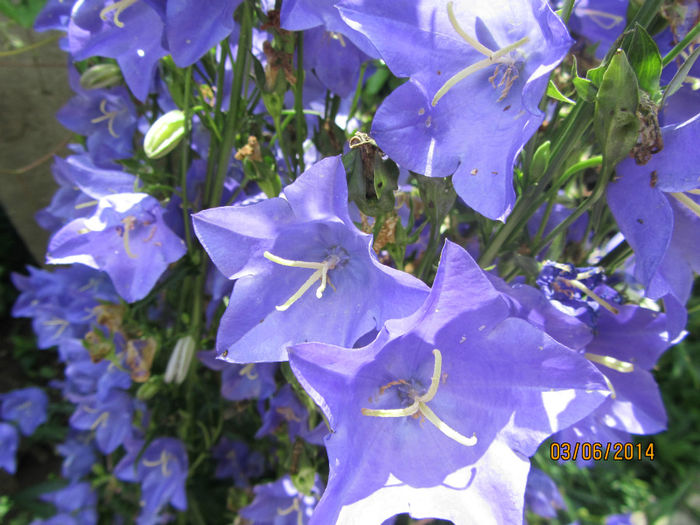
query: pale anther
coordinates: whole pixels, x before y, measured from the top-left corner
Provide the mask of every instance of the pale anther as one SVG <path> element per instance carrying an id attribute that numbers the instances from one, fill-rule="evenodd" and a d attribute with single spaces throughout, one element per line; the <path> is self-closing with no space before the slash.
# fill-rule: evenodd
<path id="1" fill-rule="evenodd" d="M 453 2 L 448 2 L 447 9 L 449 19 L 455 31 L 472 47 L 486 57 L 460 71 L 447 80 L 443 86 L 436 93 L 432 101 L 432 107 L 453 87 L 459 82 L 474 73 L 492 65 L 497 65 L 496 71 L 488 80 L 496 87 L 504 87 L 498 101 L 503 100 L 508 94 L 514 82 L 518 77 L 518 73 L 515 67 L 515 60 L 507 56 L 513 51 L 521 47 L 529 41 L 529 37 L 524 37 L 516 42 L 496 51 L 491 50 L 463 30 L 456 19 L 453 9 Z M 506 65 L 506 69 L 501 80 L 496 86 L 495 81 L 501 64 Z"/>
<path id="2" fill-rule="evenodd" d="M 321 280 L 321 283 L 316 291 L 316 297 L 321 299 L 327 284 L 331 284 L 328 278 L 328 272 L 336 267 L 341 259 L 336 255 L 330 255 L 325 261 L 321 262 L 296 261 L 287 259 L 274 255 L 268 251 L 265 251 L 263 256 L 272 262 L 285 266 L 311 269 L 315 270 L 307 280 L 301 286 L 284 304 L 276 306 L 277 311 L 285 311 L 305 293 L 316 281 Z"/>
<path id="3" fill-rule="evenodd" d="M 123 244 L 125 252 L 127 256 L 134 259 L 139 257 L 131 251 L 129 243 L 129 232 L 135 228 L 135 217 L 129 216 L 121 220 L 124 225 L 123 232 Z"/>
<path id="4" fill-rule="evenodd" d="M 115 117 L 123 110 L 117 110 L 109 112 L 106 106 L 108 100 L 104 99 L 100 102 L 99 110 L 104 114 L 102 116 L 91 119 L 91 123 L 98 123 L 107 120 L 108 122 L 108 131 L 112 137 L 117 138 L 120 136 L 116 133 L 113 126 Z"/>
<path id="5" fill-rule="evenodd" d="M 372 409 L 362 408 L 361 413 L 366 416 L 390 418 L 391 417 L 421 416 L 432 424 L 445 435 L 451 439 L 465 446 L 474 446 L 478 442 L 475 434 L 470 437 L 465 436 L 442 421 L 432 410 L 427 404 L 435 397 L 443 375 L 441 370 L 442 366 L 442 358 L 441 353 L 437 348 L 432 351 L 434 358 L 434 367 L 430 385 L 427 391 L 422 395 L 413 397 L 413 402 L 410 406 L 400 409 Z M 408 383 L 403 380 L 399 380 L 388 384 L 391 386 Z M 380 395 L 382 395 L 386 389 L 380 389 Z"/>
<path id="6" fill-rule="evenodd" d="M 700 217 L 700 205 L 684 193 L 678 192 L 669 193 L 697 216 Z M 694 190 L 690 190 L 688 193 L 696 194 Z"/>
<path id="7" fill-rule="evenodd" d="M 606 301 L 578 280 L 572 280 L 561 277 L 559 277 L 559 280 L 572 287 L 576 288 L 588 296 L 606 309 L 612 313 L 616 315 L 619 313 L 619 310 Z"/>
<path id="8" fill-rule="evenodd" d="M 288 507 L 284 509 L 277 507 L 277 514 L 281 516 L 287 515 L 293 512 L 297 512 L 297 525 L 303 525 L 303 515 L 301 510 L 299 506 L 299 497 L 295 497 L 292 504 Z"/>
<path id="9" fill-rule="evenodd" d="M 239 372 L 239 376 L 244 376 L 250 380 L 254 380 L 258 378 L 258 374 L 257 371 L 254 371 L 255 363 L 251 363 L 243 367 Z"/>
<path id="10" fill-rule="evenodd" d="M 170 456 L 167 451 L 163 450 L 158 460 L 152 461 L 145 459 L 142 460 L 143 465 L 147 467 L 152 467 L 161 466 L 161 472 L 164 477 L 168 477 L 171 473 L 168 468 L 168 464 Z"/>
<path id="11" fill-rule="evenodd" d="M 100 12 L 100 17 L 103 21 L 107 21 L 107 14 L 112 11 L 115 11 L 113 18 L 113 21 L 116 26 L 121 28 L 125 26 L 124 25 L 119 18 L 122 12 L 130 6 L 137 2 L 139 0 L 120 0 L 103 8 Z"/>

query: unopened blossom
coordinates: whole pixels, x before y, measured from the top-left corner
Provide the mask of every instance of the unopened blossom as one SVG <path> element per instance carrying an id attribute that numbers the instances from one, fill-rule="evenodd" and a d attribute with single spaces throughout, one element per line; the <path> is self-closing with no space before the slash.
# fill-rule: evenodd
<path id="1" fill-rule="evenodd" d="M 409 77 L 409 81 L 394 90 L 377 110 L 372 127 L 372 136 L 382 150 L 403 167 L 427 176 L 442 177 L 454 174 L 453 183 L 458 194 L 471 208 L 492 219 L 505 220 L 516 200 L 512 181 L 514 165 L 521 149 L 537 130 L 545 117 L 538 106 L 546 88 L 550 73 L 565 56 L 572 42 L 562 21 L 549 7 L 546 0 L 473 0 L 457 2 L 437 2 L 404 0 L 388 3 L 365 0 L 345 0 L 337 5 L 345 21 L 352 27 L 367 36 L 395 76 Z"/>
<path id="2" fill-rule="evenodd" d="M 319 341 L 350 346 L 362 335 L 382 325 L 385 320 L 404 316 L 416 310 L 427 294 L 427 287 L 415 277 L 380 264 L 371 248 L 372 237 L 359 231 L 349 218 L 346 176 L 339 156 L 321 160 L 284 189 L 283 196 L 244 206 L 221 207 L 202 211 L 193 216 L 194 228 L 199 240 L 220 271 L 229 279 L 237 279 L 227 309 L 220 322 L 216 345 L 221 358 L 237 363 L 287 360 L 286 345 L 306 341 Z"/>
<path id="3" fill-rule="evenodd" d="M 330 465 L 329 484 L 309 523 L 377 523 L 398 513 L 407 512 L 414 518 L 444 518 L 459 523 L 521 523 L 525 487 L 530 457 L 545 438 L 593 411 L 608 396 L 603 378 L 591 363 L 524 320 L 510 316 L 510 307 L 488 277 L 462 248 L 447 242 L 433 287 L 423 306 L 412 316 L 387 322 L 375 341 L 363 348 L 351 350 L 319 343 L 298 344 L 289 349 L 291 367 L 301 384 L 326 415 L 332 431 L 325 440 Z"/>

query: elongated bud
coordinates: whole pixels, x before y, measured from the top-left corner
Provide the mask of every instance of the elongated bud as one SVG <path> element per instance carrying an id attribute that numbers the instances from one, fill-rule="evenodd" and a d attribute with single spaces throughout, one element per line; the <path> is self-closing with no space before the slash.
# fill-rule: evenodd
<path id="1" fill-rule="evenodd" d="M 136 393 L 136 396 L 139 400 L 146 401 L 152 398 L 161 388 L 163 383 L 163 379 L 160 375 L 151 377 L 139 387 Z"/>
<path id="2" fill-rule="evenodd" d="M 182 384 L 187 375 L 194 352 L 195 346 L 195 341 L 192 336 L 188 335 L 178 340 L 174 348 L 166 369 L 164 380 L 167 383 L 175 382 L 177 384 Z"/>
<path id="3" fill-rule="evenodd" d="M 163 157 L 175 148 L 183 137 L 185 132 L 185 114 L 180 110 L 173 110 L 158 118 L 156 121 L 149 129 L 144 139 L 144 149 L 147 156 L 152 159 L 155 159 Z"/>
<path id="4" fill-rule="evenodd" d="M 122 83 L 122 75 L 118 65 L 109 63 L 103 64 L 97 64 L 89 68 L 81 75 L 79 83 L 82 88 L 88 90 L 113 87 Z"/>

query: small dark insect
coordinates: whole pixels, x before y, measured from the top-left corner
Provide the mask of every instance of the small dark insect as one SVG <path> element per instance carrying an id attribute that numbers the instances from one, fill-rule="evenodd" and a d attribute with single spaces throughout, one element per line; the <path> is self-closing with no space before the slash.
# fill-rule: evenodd
<path id="1" fill-rule="evenodd" d="M 651 173 L 650 182 L 650 186 L 653 188 L 655 188 L 658 182 L 658 176 L 656 171 L 652 171 Z"/>
<path id="2" fill-rule="evenodd" d="M 511 105 L 506 105 L 508 106 L 505 106 L 503 110 L 504 112 L 510 109 L 511 107 Z"/>
<path id="3" fill-rule="evenodd" d="M 644 221 L 640 218 L 638 218 L 637 221 L 640 224 L 644 224 Z"/>

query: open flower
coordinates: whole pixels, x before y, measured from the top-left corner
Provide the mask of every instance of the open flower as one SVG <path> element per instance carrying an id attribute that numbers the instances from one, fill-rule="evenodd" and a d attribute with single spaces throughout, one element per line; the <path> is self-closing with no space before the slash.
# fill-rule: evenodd
<path id="1" fill-rule="evenodd" d="M 408 318 L 389 321 L 372 344 L 354 351 L 315 342 L 290 347 L 290 366 L 297 378 L 328 418 L 332 433 L 325 439 L 330 465 L 329 484 L 310 523 L 377 523 L 403 511 L 415 518 L 439 517 L 461 523 L 516 523 L 522 520 L 524 492 L 529 464 L 527 459 L 550 434 L 575 422 L 595 409 L 607 395 L 604 379 L 590 363 L 523 319 L 511 318 L 508 305 L 473 259 L 462 248 L 447 242 L 433 287 L 423 306 Z"/>
<path id="2" fill-rule="evenodd" d="M 520 150 L 542 123 L 545 115 L 537 108 L 547 84 L 549 74 L 563 58 L 571 44 L 566 28 L 544 0 L 472 0 L 460 2 L 419 2 L 404 0 L 387 3 L 364 0 L 345 0 L 337 5 L 347 24 L 368 36 L 394 75 L 411 78 L 387 97 L 376 113 L 371 134 L 381 149 L 403 167 L 427 176 L 442 177 L 454 174 L 454 185 L 458 194 L 468 205 L 489 218 L 505 220 L 516 198 L 512 183 L 513 167 Z"/>
<path id="3" fill-rule="evenodd" d="M 350 346 L 362 335 L 381 326 L 388 319 L 402 317 L 415 311 L 427 295 L 427 287 L 415 277 L 380 264 L 371 248 L 371 236 L 361 233 L 350 220 L 348 212 L 346 175 L 339 157 L 331 157 L 318 162 L 284 190 L 284 196 L 245 206 L 220 207 L 203 211 L 193 216 L 195 232 L 219 270 L 230 279 L 237 279 L 226 311 L 221 320 L 216 343 L 220 357 L 234 363 L 246 363 L 287 360 L 287 345 L 307 341 L 318 341 Z"/>

